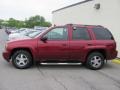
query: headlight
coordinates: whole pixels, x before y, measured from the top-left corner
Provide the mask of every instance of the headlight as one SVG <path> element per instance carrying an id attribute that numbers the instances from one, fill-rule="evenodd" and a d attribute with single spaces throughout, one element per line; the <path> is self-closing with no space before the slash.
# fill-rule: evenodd
<path id="1" fill-rule="evenodd" d="M 8 45 L 8 44 L 6 42 L 5 47 L 6 50 Z"/>

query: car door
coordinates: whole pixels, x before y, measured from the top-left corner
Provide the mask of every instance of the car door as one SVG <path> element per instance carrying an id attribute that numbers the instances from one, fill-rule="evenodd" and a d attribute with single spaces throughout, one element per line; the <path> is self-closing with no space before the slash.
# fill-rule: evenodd
<path id="1" fill-rule="evenodd" d="M 83 57 L 84 57 L 86 50 L 86 48 L 85 47 L 89 44 L 87 43 L 91 43 L 90 40 L 89 32 L 88 32 L 87 28 L 83 27 L 79 27 L 75 26 L 74 28 L 76 29 L 72 29 L 70 44 L 70 58 L 73 60 L 79 60 L 77 59 L 81 60 L 82 58 Z"/>
<path id="2" fill-rule="evenodd" d="M 60 59 L 63 60 L 68 58 L 68 50 L 69 46 L 68 39 L 68 29 L 67 31 L 66 27 L 58 27 L 54 28 L 44 35 L 43 34 L 42 38 L 45 37 L 48 39 L 44 42 L 45 41 L 39 41 L 38 45 L 39 49 L 39 58 L 44 60 L 45 59 L 50 60 L 54 60 L 58 59 L 56 60 Z"/>

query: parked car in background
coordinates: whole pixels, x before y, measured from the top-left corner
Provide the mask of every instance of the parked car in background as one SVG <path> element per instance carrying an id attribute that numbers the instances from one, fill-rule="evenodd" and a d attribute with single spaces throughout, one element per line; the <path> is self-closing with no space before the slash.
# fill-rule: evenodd
<path id="1" fill-rule="evenodd" d="M 37 30 L 43 31 L 44 30 L 48 29 L 48 27 L 36 26 L 34 26 L 34 29 Z"/>
<path id="2" fill-rule="evenodd" d="M 25 29 L 25 30 L 18 32 L 12 33 L 8 36 L 8 40 L 13 40 L 24 36 L 37 30 L 27 29 Z"/>
<path id="3" fill-rule="evenodd" d="M 89 68 L 94 70 L 101 69 L 104 65 L 104 61 L 106 60 L 110 60 L 116 58 L 117 54 L 116 47 L 116 43 L 110 31 L 106 28 L 102 26 L 94 25 L 84 25 L 70 24 L 66 24 L 68 25 L 60 26 L 56 26 L 42 32 L 38 35 L 33 36 L 31 39 L 27 39 L 14 41 L 10 41 L 6 43 L 5 51 L 3 52 L 3 56 L 8 62 L 12 62 L 12 63 L 16 68 L 23 69 L 28 68 L 32 65 L 34 61 L 37 62 L 54 62 L 52 61 L 59 62 L 80 62 L 87 66 Z"/>
<path id="4" fill-rule="evenodd" d="M 21 28 L 17 30 L 13 30 L 9 33 L 11 34 L 15 33 L 19 33 L 25 30 L 28 30 L 28 28 Z"/>
<path id="5" fill-rule="evenodd" d="M 13 27 L 5 27 L 5 31 L 8 35 L 11 34 L 12 30 L 13 31 L 19 30 L 17 28 Z"/>
<path id="6" fill-rule="evenodd" d="M 11 34 L 11 31 L 15 31 L 17 30 L 9 29 L 5 29 L 5 31 L 8 35 Z"/>
<path id="7" fill-rule="evenodd" d="M 9 35 L 9 34 L 18 33 L 19 33 L 23 31 L 28 29 L 29 28 L 24 28 L 16 29 L 8 28 L 4 31 Z"/>
<path id="8" fill-rule="evenodd" d="M 33 37 L 40 34 L 42 32 L 40 31 L 34 30 L 30 30 L 30 31 L 23 35 L 17 36 L 10 40 L 8 41 L 13 41 L 25 39 L 32 39 L 32 37 Z"/>

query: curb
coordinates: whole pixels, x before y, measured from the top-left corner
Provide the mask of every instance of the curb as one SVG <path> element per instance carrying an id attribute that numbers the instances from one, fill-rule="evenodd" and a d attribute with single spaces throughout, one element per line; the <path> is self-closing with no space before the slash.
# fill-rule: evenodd
<path id="1" fill-rule="evenodd" d="M 113 59 L 112 62 L 118 64 L 120 64 L 120 58 L 115 58 L 117 59 Z"/>

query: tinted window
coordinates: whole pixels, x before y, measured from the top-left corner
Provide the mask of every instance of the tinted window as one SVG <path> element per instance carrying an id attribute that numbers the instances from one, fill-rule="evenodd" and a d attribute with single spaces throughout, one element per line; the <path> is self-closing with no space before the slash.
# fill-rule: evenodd
<path id="1" fill-rule="evenodd" d="M 45 36 L 48 37 L 48 40 L 67 40 L 67 36 L 68 37 L 66 28 L 56 28 L 48 32 Z"/>
<path id="2" fill-rule="evenodd" d="M 96 39 L 101 40 L 112 40 L 113 38 L 112 34 L 109 32 L 111 31 L 109 31 L 105 28 L 94 28 L 93 31 L 95 33 Z"/>
<path id="3" fill-rule="evenodd" d="M 88 33 L 87 28 L 76 27 L 73 31 L 73 35 L 71 36 L 73 36 L 73 40 L 89 40 L 90 38 Z"/>

